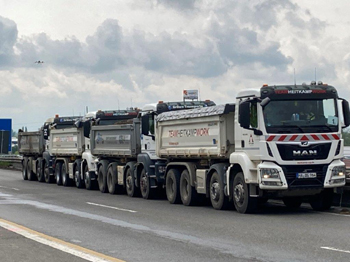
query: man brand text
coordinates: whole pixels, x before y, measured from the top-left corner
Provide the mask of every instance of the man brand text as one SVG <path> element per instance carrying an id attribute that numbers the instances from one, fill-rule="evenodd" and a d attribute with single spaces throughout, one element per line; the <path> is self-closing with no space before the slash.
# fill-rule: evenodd
<path id="1" fill-rule="evenodd" d="M 189 129 L 173 130 L 169 130 L 169 137 L 187 137 L 204 136 L 209 136 L 209 128 L 200 128 L 198 129 Z"/>
<path id="2" fill-rule="evenodd" d="M 293 150 L 293 156 L 306 156 L 317 155 L 317 150 Z"/>

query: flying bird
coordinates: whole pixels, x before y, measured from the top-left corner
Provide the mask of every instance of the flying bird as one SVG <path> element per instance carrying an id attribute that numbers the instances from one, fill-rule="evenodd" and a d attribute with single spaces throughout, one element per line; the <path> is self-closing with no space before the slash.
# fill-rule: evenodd
<path id="1" fill-rule="evenodd" d="M 45 62 L 43 61 L 37 60 L 39 61 L 35 61 L 35 63 L 41 64 Z"/>

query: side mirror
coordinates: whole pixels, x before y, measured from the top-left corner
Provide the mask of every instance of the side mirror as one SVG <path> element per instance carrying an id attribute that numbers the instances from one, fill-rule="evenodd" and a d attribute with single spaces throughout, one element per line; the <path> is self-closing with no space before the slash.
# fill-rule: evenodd
<path id="1" fill-rule="evenodd" d="M 83 125 L 84 137 L 89 138 L 90 138 L 90 135 L 91 125 L 90 121 L 85 121 L 87 122 L 83 122 Z"/>
<path id="2" fill-rule="evenodd" d="M 270 99 L 271 98 L 267 97 L 263 99 L 260 104 L 263 108 L 264 107 L 268 104 L 269 104 L 270 100 Z"/>
<path id="3" fill-rule="evenodd" d="M 241 102 L 239 106 L 239 120 L 240 126 L 246 129 L 249 129 L 250 127 L 250 103 L 248 102 Z"/>
<path id="4" fill-rule="evenodd" d="M 344 119 L 344 123 L 346 127 L 350 125 L 350 113 L 349 102 L 347 100 L 343 100 L 342 102 L 342 106 Z"/>
<path id="5" fill-rule="evenodd" d="M 151 115 L 145 115 L 141 117 L 141 133 L 144 135 L 149 135 L 149 116 Z"/>
<path id="6" fill-rule="evenodd" d="M 44 125 L 43 130 L 43 136 L 45 140 L 48 140 L 50 131 L 49 130 L 49 125 Z"/>
<path id="7" fill-rule="evenodd" d="M 83 125 L 81 120 L 79 120 L 74 123 L 74 124 L 76 127 L 77 128 L 81 128 L 82 126 Z"/>

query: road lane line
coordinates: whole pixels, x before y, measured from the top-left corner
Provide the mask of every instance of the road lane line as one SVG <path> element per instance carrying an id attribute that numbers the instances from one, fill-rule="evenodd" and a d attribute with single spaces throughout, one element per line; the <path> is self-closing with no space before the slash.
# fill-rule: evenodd
<path id="1" fill-rule="evenodd" d="M 323 249 L 335 251 L 345 253 L 349 253 L 350 255 L 350 251 L 348 250 L 343 250 L 331 247 L 321 247 L 321 249 Z"/>
<path id="2" fill-rule="evenodd" d="M 90 202 L 86 202 L 87 204 L 97 206 L 108 208 L 117 210 L 122 211 L 133 213 L 135 213 L 138 211 L 126 209 L 115 207 L 104 205 Z"/>
<path id="3" fill-rule="evenodd" d="M 0 226 L 8 230 L 40 243 L 54 248 L 73 255 L 91 262 L 125 262 L 125 261 L 96 252 L 62 240 L 43 234 L 25 227 L 3 219 L 0 219 Z"/>

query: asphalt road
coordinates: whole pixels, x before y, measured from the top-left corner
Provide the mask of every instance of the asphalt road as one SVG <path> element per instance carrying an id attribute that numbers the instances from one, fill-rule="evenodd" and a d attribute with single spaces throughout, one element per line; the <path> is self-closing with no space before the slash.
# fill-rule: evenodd
<path id="1" fill-rule="evenodd" d="M 65 187 L 33 181 L 23 181 L 19 171 L 0 170 L 0 254 L 6 254 L 0 258 L 2 262 L 13 261 L 86 261 L 82 254 L 96 255 L 97 259 L 88 261 L 118 261 L 117 259 L 128 261 L 350 261 L 350 215 L 339 208 L 335 208 L 329 212 L 314 212 L 306 203 L 297 211 L 288 209 L 279 202 L 267 203 L 258 214 L 240 214 L 233 210 L 217 211 L 208 205 L 189 207 L 181 205 L 171 205 L 165 199 L 153 200 L 145 200 L 138 198 L 130 198 L 124 195 L 115 195 L 103 194 L 98 191 L 89 191 L 72 187 Z M 68 253 L 72 248 L 79 251 Z"/>

